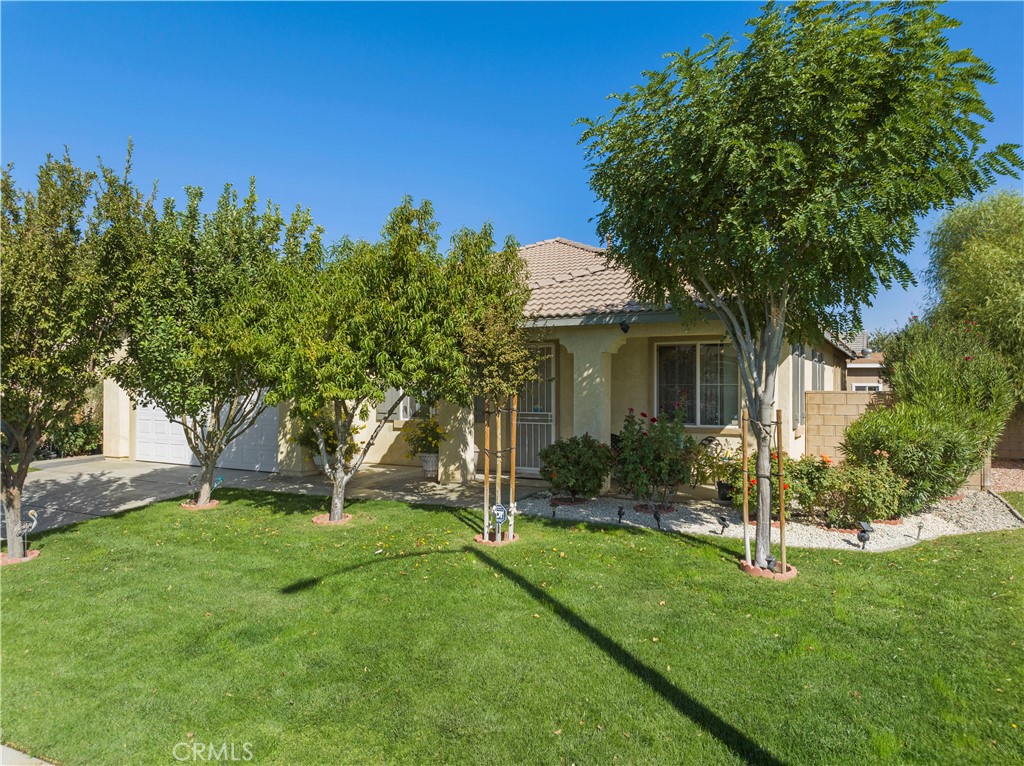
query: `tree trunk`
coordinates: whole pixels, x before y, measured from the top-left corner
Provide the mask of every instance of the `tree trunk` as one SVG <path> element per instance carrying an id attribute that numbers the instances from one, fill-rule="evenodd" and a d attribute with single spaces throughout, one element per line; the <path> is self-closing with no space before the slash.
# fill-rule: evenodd
<path id="1" fill-rule="evenodd" d="M 757 433 L 756 485 L 757 489 L 756 529 L 755 538 L 756 542 L 755 561 L 756 566 L 763 568 L 767 567 L 767 558 L 770 554 L 771 514 L 772 503 L 771 494 L 771 421 L 770 408 L 763 407 L 760 416 L 760 422 L 755 426 Z"/>
<path id="2" fill-rule="evenodd" d="M 211 503 L 212 487 L 216 467 L 216 463 L 219 458 L 219 454 L 215 456 L 208 453 L 201 458 L 201 472 L 199 489 L 199 493 L 196 502 L 199 507 Z"/>
<path id="3" fill-rule="evenodd" d="M 345 501 L 345 492 L 347 483 L 350 477 L 344 466 L 339 466 L 336 470 L 333 485 L 329 519 L 331 521 L 340 521 L 343 517 Z"/>
<path id="4" fill-rule="evenodd" d="M 23 559 L 26 553 L 22 536 L 23 526 L 21 515 L 21 487 L 8 486 L 3 489 L 6 523 L 7 553 L 10 559 Z"/>

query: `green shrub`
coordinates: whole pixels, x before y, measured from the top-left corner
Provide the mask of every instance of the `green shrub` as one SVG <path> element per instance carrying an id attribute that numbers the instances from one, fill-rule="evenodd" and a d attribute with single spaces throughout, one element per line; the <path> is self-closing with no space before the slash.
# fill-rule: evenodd
<path id="1" fill-rule="evenodd" d="M 416 417 L 410 418 L 403 427 L 401 432 L 408 448 L 406 458 L 415 458 L 422 454 L 438 454 L 440 442 L 445 439 L 446 435 L 436 419 L 431 416 L 426 418 Z"/>
<path id="2" fill-rule="evenodd" d="M 928 408 L 942 423 L 968 423 L 971 429 L 977 431 L 980 449 L 986 453 L 993 448 L 1015 405 L 1014 391 L 1005 361 L 990 349 L 973 322 L 912 322 L 887 343 L 882 375 L 889 384 L 897 401 Z"/>
<path id="3" fill-rule="evenodd" d="M 851 527 L 857 522 L 896 518 L 900 514 L 900 505 L 907 481 L 895 475 L 887 462 L 883 460 L 871 465 L 852 463 L 834 465 L 819 457 L 806 456 L 798 461 L 794 471 L 794 499 L 799 507 L 798 513 L 829 526 Z"/>
<path id="4" fill-rule="evenodd" d="M 645 502 L 665 506 L 670 503 L 678 487 L 689 481 L 696 442 L 686 431 L 681 417 L 649 417 L 644 412 L 638 417 L 631 407 L 620 432 L 612 475 L 620 491 Z"/>
<path id="5" fill-rule="evenodd" d="M 80 421 L 52 430 L 47 436 L 47 444 L 58 454 L 63 457 L 92 454 L 102 445 L 102 422 L 89 415 L 81 417 Z"/>
<path id="6" fill-rule="evenodd" d="M 612 456 L 610 448 L 587 434 L 556 442 L 541 450 L 539 456 L 542 464 L 540 470 L 541 477 L 550 482 L 555 493 L 568 493 L 574 500 L 578 497 L 591 497 L 599 494 L 611 468 Z"/>
<path id="7" fill-rule="evenodd" d="M 978 470 L 998 439 L 1014 406 L 1014 394 L 1006 366 L 1000 357 L 989 349 L 972 323 L 912 322 L 886 344 L 883 377 L 890 383 L 896 402 L 893 408 L 870 410 L 846 428 L 842 448 L 849 460 L 861 466 L 878 468 L 883 463 L 898 477 L 906 482 L 900 505 L 901 513 L 913 513 L 928 503 L 956 492 L 970 474 Z"/>
<path id="8" fill-rule="evenodd" d="M 848 459 L 859 465 L 879 470 L 883 465 L 905 482 L 904 495 L 899 505 L 903 514 L 917 512 L 925 505 L 942 497 L 954 494 L 970 474 L 981 468 L 987 450 L 984 435 L 979 434 L 966 416 L 960 421 L 947 419 L 928 406 L 899 402 L 891 408 L 870 410 L 847 427 L 841 447 Z"/>

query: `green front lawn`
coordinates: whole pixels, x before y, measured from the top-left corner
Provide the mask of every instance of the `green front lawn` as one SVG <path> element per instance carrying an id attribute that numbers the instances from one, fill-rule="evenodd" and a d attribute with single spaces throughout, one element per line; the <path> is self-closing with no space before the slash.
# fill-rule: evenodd
<path id="1" fill-rule="evenodd" d="M 1010 504 L 1020 512 L 1024 513 L 1024 492 L 1006 492 L 1001 494 Z"/>
<path id="2" fill-rule="evenodd" d="M 170 501 L 51 534 L 39 541 L 40 559 L 2 571 L 3 737 L 5 743 L 63 764 L 175 763 L 176 743 L 233 744 L 238 758 L 248 742 L 254 764 L 408 764 L 1019 763 L 1024 762 L 1024 660 L 1023 531 L 949 538 L 883 556 L 850 551 L 790 551 L 801 577 L 786 585 L 754 580 L 737 572 L 738 542 L 520 518 L 521 543 L 494 550 L 470 544 L 476 513 L 418 508 L 391 502 L 351 503 L 356 520 L 340 528 L 316 528 L 308 520 L 327 500 L 221 489 L 221 508 L 189 513 Z"/>

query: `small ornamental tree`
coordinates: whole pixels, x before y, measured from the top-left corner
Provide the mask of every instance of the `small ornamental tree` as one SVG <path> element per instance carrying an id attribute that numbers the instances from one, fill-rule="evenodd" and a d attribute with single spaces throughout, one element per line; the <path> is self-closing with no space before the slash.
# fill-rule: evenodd
<path id="1" fill-rule="evenodd" d="M 286 227 L 278 208 L 269 203 L 259 212 L 254 180 L 240 205 L 236 191 L 228 184 L 211 214 L 201 213 L 202 189 L 188 187 L 185 208 L 177 210 L 172 199 L 165 200 L 162 216 L 150 226 L 146 265 L 139 272 L 124 352 L 112 374 L 137 403 L 154 404 L 165 411 L 170 421 L 181 424 L 188 447 L 201 465 L 197 506 L 210 502 L 216 465 L 227 446 L 253 426 L 267 406 L 262 391 L 277 383 L 274 348 L 280 336 L 271 323 L 279 315 L 270 309 L 276 299 L 268 279 L 279 256 L 319 249 L 319 236 L 307 211 L 297 210 Z"/>
<path id="2" fill-rule="evenodd" d="M 939 12 L 933 3 L 768 4 L 749 24 L 747 46 L 737 50 L 726 36 L 697 51 L 672 54 L 665 70 L 648 73 L 645 83 L 620 96 L 609 117 L 583 121 L 592 188 L 604 206 L 598 217 L 598 233 L 610 241 L 609 260 L 629 270 L 639 298 L 655 305 L 671 304 L 686 322 L 700 311 L 720 319 L 737 353 L 744 399 L 753 419 L 758 448 L 757 476 L 768 477 L 777 370 L 786 340 L 820 342 L 828 331 L 839 337 L 861 326 L 861 307 L 870 304 L 880 285 L 910 285 L 913 274 L 902 258 L 912 246 L 919 216 L 988 188 L 999 174 L 1015 175 L 1022 162 L 1015 146 L 1000 145 L 986 152 L 981 128 L 991 117 L 978 86 L 995 82 L 993 70 L 969 50 L 951 50 L 945 33 L 959 23 Z M 770 484 L 758 482 L 756 564 L 764 568 L 769 550 Z"/>
<path id="3" fill-rule="evenodd" d="M 318 425 L 314 426 L 324 469 L 333 486 L 329 518 L 335 522 L 343 517 L 346 485 L 358 471 L 385 424 L 408 394 L 427 400 L 445 393 L 461 361 L 459 324 L 450 309 L 432 206 L 427 201 L 416 207 L 408 197 L 390 214 L 379 243 L 343 240 L 331 249 L 287 256 L 278 269 L 280 305 L 286 316 L 279 348 L 282 377 L 271 398 L 292 400 L 296 416 L 317 425 L 325 412 L 330 433 Z M 355 434 L 390 389 L 403 391 L 364 436 Z"/>
<path id="4" fill-rule="evenodd" d="M 2 174 L 2 256 L 0 260 L 0 315 L 3 370 L 0 379 L 0 406 L 2 410 L 2 482 L 9 557 L 23 558 L 21 499 L 25 479 L 42 436 L 72 427 L 91 389 L 99 383 L 101 369 L 119 343 L 124 304 L 121 284 L 140 252 L 142 211 L 147 205 L 129 181 L 131 146 L 123 175 L 101 166 L 98 173 L 77 168 L 67 153 L 59 160 L 49 155 L 38 171 L 35 191 L 17 189 L 9 166 Z"/>

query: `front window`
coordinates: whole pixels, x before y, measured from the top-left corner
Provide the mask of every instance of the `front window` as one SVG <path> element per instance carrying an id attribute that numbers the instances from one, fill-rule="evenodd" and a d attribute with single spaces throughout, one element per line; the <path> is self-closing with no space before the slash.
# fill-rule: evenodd
<path id="1" fill-rule="evenodd" d="M 659 413 L 681 411 L 687 424 L 724 426 L 737 421 L 739 408 L 738 362 L 731 346 L 724 344 L 682 344 L 659 346 L 657 356 L 657 399 Z"/>

